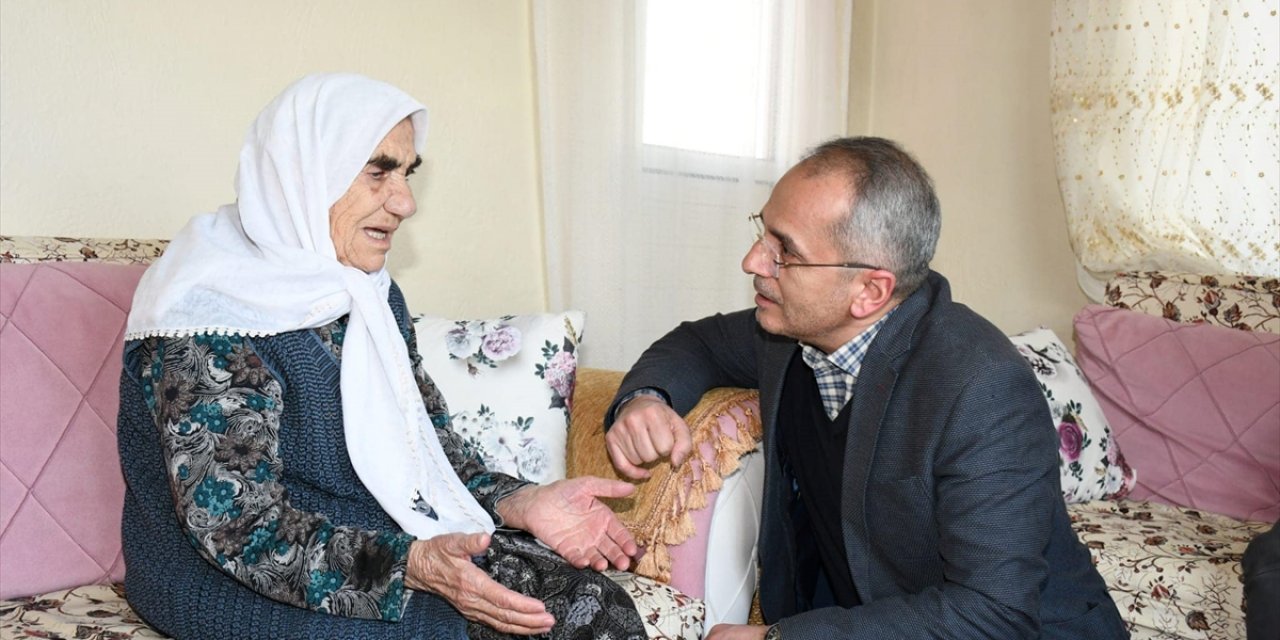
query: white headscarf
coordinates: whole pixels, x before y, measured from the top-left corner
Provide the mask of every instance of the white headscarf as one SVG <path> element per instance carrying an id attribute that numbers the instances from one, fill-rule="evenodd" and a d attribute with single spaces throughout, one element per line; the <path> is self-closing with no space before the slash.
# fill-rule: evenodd
<path id="1" fill-rule="evenodd" d="M 354 470 L 385 511 L 408 533 L 424 539 L 443 533 L 493 531 L 493 521 L 468 492 L 448 462 L 425 409 L 398 326 L 387 300 L 391 279 L 384 268 L 371 274 L 338 263 L 329 228 L 329 208 L 345 193 L 389 130 L 408 116 L 413 124 L 415 150 L 422 152 L 428 117 L 424 106 L 388 84 L 350 73 L 306 76 L 290 86 L 261 112 L 244 140 L 236 182 L 237 202 L 192 219 L 144 275 L 136 292 L 124 338 L 222 333 L 265 336 L 322 326 L 350 313 L 340 366 L 345 438 Z M 433 508 L 438 520 L 425 514 L 420 499 Z"/>

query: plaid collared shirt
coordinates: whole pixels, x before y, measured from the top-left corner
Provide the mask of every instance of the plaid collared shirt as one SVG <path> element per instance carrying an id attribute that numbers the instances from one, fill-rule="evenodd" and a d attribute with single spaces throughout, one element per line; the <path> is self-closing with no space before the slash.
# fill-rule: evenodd
<path id="1" fill-rule="evenodd" d="M 825 411 L 829 418 L 834 420 L 851 398 L 861 366 L 870 345 L 884 323 L 892 313 L 891 311 L 867 329 L 829 355 L 814 347 L 801 342 L 802 356 L 803 360 L 814 372 Z"/>

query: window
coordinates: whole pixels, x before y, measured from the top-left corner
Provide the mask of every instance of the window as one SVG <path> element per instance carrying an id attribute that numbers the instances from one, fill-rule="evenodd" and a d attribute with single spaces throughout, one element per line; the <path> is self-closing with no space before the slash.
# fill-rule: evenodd
<path id="1" fill-rule="evenodd" d="M 643 6 L 643 102 L 641 138 L 646 148 L 656 147 L 757 160 L 771 159 L 775 152 L 774 136 L 776 111 L 779 7 L 777 0 L 649 0 Z M 659 166 L 664 153 L 655 149 Z"/>

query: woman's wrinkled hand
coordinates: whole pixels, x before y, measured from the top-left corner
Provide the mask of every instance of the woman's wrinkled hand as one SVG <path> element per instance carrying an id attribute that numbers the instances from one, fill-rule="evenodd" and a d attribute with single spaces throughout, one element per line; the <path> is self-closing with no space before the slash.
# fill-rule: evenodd
<path id="1" fill-rule="evenodd" d="M 411 589 L 433 593 L 442 597 L 455 607 L 464 618 L 490 627 L 500 632 L 519 635 L 530 635 L 549 632 L 556 621 L 541 601 L 508 589 L 491 578 L 471 561 L 472 557 L 484 554 L 490 543 L 490 535 L 481 533 L 470 534 L 452 533 L 413 542 L 410 548 L 405 583 Z"/>
<path id="2" fill-rule="evenodd" d="M 600 572 L 611 565 L 621 570 L 628 569 L 639 548 L 632 535 L 607 505 L 600 501 L 600 497 L 620 498 L 630 495 L 635 487 L 626 482 L 595 477 L 583 477 L 560 480 L 547 485 L 529 485 L 498 502 L 497 511 L 509 526 L 530 532 L 573 565 L 580 568 L 589 566 Z"/>

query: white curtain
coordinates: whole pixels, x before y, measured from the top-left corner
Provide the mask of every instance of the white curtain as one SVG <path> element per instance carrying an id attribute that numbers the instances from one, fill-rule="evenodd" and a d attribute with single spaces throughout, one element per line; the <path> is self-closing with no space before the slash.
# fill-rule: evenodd
<path id="1" fill-rule="evenodd" d="M 1055 0 L 1051 28 L 1053 129 L 1060 186 L 1067 212 L 1070 237 L 1081 268 L 1081 287 L 1096 297 L 1099 281 L 1120 270 L 1167 270 L 1280 276 L 1280 86 L 1280 2 L 1271 0 Z"/>
<path id="2" fill-rule="evenodd" d="M 696 13 L 693 5 L 717 6 L 728 12 L 745 11 L 772 44 L 737 61 L 722 59 L 706 71 L 709 82 L 741 63 L 763 65 L 769 71 L 760 83 L 757 116 L 741 132 L 750 150 L 741 154 L 692 151 L 667 144 L 646 144 L 643 133 L 646 78 L 646 50 L 651 47 L 687 47 L 699 37 L 662 42 L 647 37 L 651 6 L 642 1 L 534 0 L 533 12 L 549 305 L 554 309 L 576 308 L 588 312 L 582 357 L 584 365 L 625 370 L 653 340 L 683 321 L 751 305 L 751 281 L 738 266 L 753 237 L 747 216 L 763 207 L 773 183 L 807 149 L 846 130 L 851 0 L 762 0 L 751 5 L 730 0 L 693 0 L 661 5 L 669 19 L 672 11 Z M 715 36 L 718 24 L 681 13 L 677 32 Z"/>

